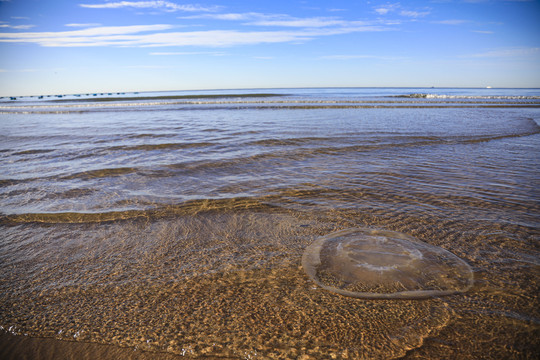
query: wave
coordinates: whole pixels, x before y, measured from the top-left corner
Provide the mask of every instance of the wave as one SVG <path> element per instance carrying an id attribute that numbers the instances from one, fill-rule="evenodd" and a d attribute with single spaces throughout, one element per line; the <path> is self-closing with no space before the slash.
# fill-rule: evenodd
<path id="1" fill-rule="evenodd" d="M 505 208 L 513 208 L 517 206 L 529 209 L 533 214 L 539 210 L 539 204 L 530 198 L 517 199 L 510 197 L 501 198 L 498 194 L 486 193 L 481 196 L 476 192 L 463 191 L 451 194 L 446 194 L 442 197 L 419 190 L 413 193 L 402 193 L 403 188 L 396 190 L 396 184 L 407 178 L 400 172 L 375 172 L 358 188 L 350 187 L 345 190 L 338 186 L 326 186 L 315 183 L 304 182 L 297 184 L 273 187 L 267 191 L 266 195 L 242 196 L 223 198 L 201 198 L 174 204 L 169 204 L 133 201 L 129 199 L 121 200 L 114 204 L 114 208 L 119 209 L 135 205 L 147 207 L 138 209 L 86 212 L 55 212 L 0 214 L 0 225 L 15 226 L 22 224 L 83 224 L 116 222 L 137 220 L 150 221 L 202 214 L 227 214 L 240 212 L 246 210 L 264 213 L 286 213 L 300 204 L 303 211 L 310 211 L 314 208 L 320 208 L 321 204 L 331 203 L 337 199 L 342 206 L 358 208 L 358 199 L 362 199 L 363 207 L 375 203 L 386 202 L 403 206 L 417 207 L 420 198 L 426 208 L 437 214 L 448 204 L 459 203 L 482 209 L 493 209 L 499 211 Z M 384 213 L 392 213 L 391 209 L 379 209 Z M 80 190 L 73 188 L 73 193 Z"/>
<path id="2" fill-rule="evenodd" d="M 164 109 L 145 109 L 145 111 L 196 111 L 235 110 L 313 110 L 336 109 L 430 109 L 485 108 L 540 108 L 540 103 L 507 103 L 503 104 L 487 103 L 467 103 L 457 104 L 439 104 L 435 105 L 425 103 L 421 105 L 326 105 L 293 105 L 271 106 L 215 106 L 191 107 Z M 110 110 L 112 109 L 98 109 L 90 111 L 70 111 L 72 110 L 61 111 L 0 111 L 0 115 L 26 115 L 37 114 L 41 115 L 62 114 L 80 114 L 101 111 L 126 112 L 127 111 L 140 111 L 138 108 Z"/>
<path id="3" fill-rule="evenodd" d="M 15 185 L 20 183 L 27 182 L 34 180 L 35 180 L 35 178 L 31 178 L 29 179 L 0 179 L 0 188 L 2 187 L 6 187 Z"/>
<path id="4" fill-rule="evenodd" d="M 115 146 L 106 148 L 107 151 L 111 150 L 112 151 L 120 150 L 133 151 L 141 150 L 141 151 L 164 150 L 171 149 L 169 150 L 178 149 L 185 149 L 211 146 L 216 144 L 209 142 L 197 142 L 195 143 L 172 143 L 150 144 L 133 145 Z"/>
<path id="5" fill-rule="evenodd" d="M 61 99 L 51 100 L 51 102 L 98 102 L 121 101 L 132 101 L 155 100 L 191 99 L 225 98 L 255 98 L 274 97 L 285 96 L 284 94 L 270 93 L 252 93 L 250 94 L 227 94 L 185 95 L 145 96 L 123 97 L 95 97 L 72 99 Z"/>
<path id="6" fill-rule="evenodd" d="M 105 155 L 110 155 L 111 152 L 124 152 L 153 151 L 163 151 L 184 150 L 202 148 L 208 148 L 219 144 L 211 142 L 187 142 L 185 143 L 166 143 L 148 144 L 126 145 L 122 145 L 99 147 L 83 152 L 79 151 L 69 156 L 70 160 L 90 158 Z M 134 172 L 137 171 L 133 169 L 129 170 L 125 168 L 126 172 L 123 172 L 118 168 L 109 169 L 115 173 L 121 173 L 121 174 Z M 146 134 L 143 136 L 134 136 L 134 138 L 145 137 L 151 138 L 156 137 L 167 137 L 165 136 L 154 136 L 150 134 Z M 92 175 L 89 177 L 101 177 L 94 174 L 95 173 L 89 174 L 85 173 L 79 173 L 85 175 Z"/>
<path id="7" fill-rule="evenodd" d="M 139 169 L 135 167 L 121 167 L 117 168 L 108 168 L 92 170 L 77 173 L 68 175 L 61 178 L 65 180 L 76 179 L 86 179 L 99 178 L 119 176 L 134 173 L 138 171 Z"/>
<path id="8" fill-rule="evenodd" d="M 520 132 L 512 133 L 475 136 L 448 136 L 444 137 L 430 136 L 414 136 L 394 137 L 383 143 L 361 144 L 347 144 L 335 146 L 321 146 L 321 141 L 316 141 L 309 138 L 291 139 L 267 139 L 249 143 L 249 145 L 255 144 L 261 146 L 268 147 L 268 151 L 259 153 L 249 156 L 215 160 L 187 162 L 165 165 L 166 169 L 146 174 L 144 176 L 160 176 L 165 177 L 172 176 L 177 171 L 181 171 L 186 176 L 193 174 L 200 176 L 199 172 L 203 172 L 208 169 L 214 170 L 227 168 L 228 173 L 244 172 L 247 165 L 267 161 L 285 159 L 292 161 L 300 161 L 323 155 L 333 156 L 349 153 L 356 153 L 376 151 L 382 151 L 390 149 L 431 146 L 457 145 L 461 144 L 465 145 L 533 135 L 540 133 L 540 127 L 532 121 Z M 313 141 L 316 146 L 287 149 L 288 146 L 305 144 L 309 145 L 309 141 Z M 321 140 L 331 140 L 327 143 L 334 143 L 331 138 L 321 138 Z"/>
<path id="9" fill-rule="evenodd" d="M 392 149 L 434 146 L 459 145 L 465 145 L 533 135 L 540 133 L 540 127 L 532 118 L 522 118 L 519 127 L 504 133 L 499 133 L 475 135 L 456 135 L 438 136 L 416 135 L 385 135 L 380 137 L 364 139 L 355 137 L 323 137 L 269 138 L 237 144 L 240 148 L 244 149 L 241 156 L 224 156 L 205 159 L 193 158 L 189 157 L 178 163 L 163 163 L 157 166 L 132 166 L 99 168 L 73 173 L 61 173 L 44 177 L 31 177 L 22 179 L 12 178 L 0 179 L 0 187 L 7 187 L 17 184 L 46 180 L 53 181 L 76 180 L 87 180 L 118 177 L 132 175 L 143 178 L 165 178 L 177 176 L 181 172 L 182 176 L 201 176 L 201 172 L 209 170 L 216 171 L 220 169 L 226 169 L 233 172 L 245 172 L 247 164 L 256 164 L 260 162 L 285 159 L 292 161 L 298 161 L 322 155 L 326 156 L 341 155 L 349 153 L 363 153 L 375 151 L 384 151 Z M 220 144 L 209 142 L 196 142 L 194 143 L 173 143 L 129 145 L 106 147 L 100 148 L 87 154 L 78 155 L 77 160 L 81 157 L 92 157 L 112 151 L 166 151 L 178 149 L 203 148 Z"/>
<path id="10" fill-rule="evenodd" d="M 489 108 L 504 107 L 540 107 L 540 96 L 471 96 L 424 94 L 408 94 L 406 95 L 389 96 L 394 98 L 415 99 L 420 100 L 391 100 L 357 99 L 353 100 L 339 99 L 332 100 L 320 99 L 250 100 L 196 101 L 183 100 L 179 101 L 146 101 L 126 102 L 119 101 L 110 103 L 94 102 L 59 104 L 48 104 L 16 105 L 0 106 L 0 114 L 62 114 L 96 112 L 135 111 L 143 109 L 147 111 L 158 110 L 162 111 L 203 110 L 237 110 L 252 109 L 256 110 L 269 109 L 350 109 L 395 108 L 440 108 L 485 107 Z M 440 101 L 423 101 L 419 99 L 437 99 Z"/>
<path id="11" fill-rule="evenodd" d="M 469 99 L 504 100 L 539 100 L 540 96 L 526 96 L 492 95 L 450 95 L 440 94 L 418 93 L 411 94 L 407 94 L 390 96 L 390 97 L 403 98 L 411 98 L 434 99 Z"/>
<path id="12" fill-rule="evenodd" d="M 134 139 L 141 138 L 159 138 L 170 137 L 173 135 L 169 134 L 163 134 L 147 133 L 144 133 L 140 134 L 136 134 L 125 136 L 128 138 Z"/>
<path id="13" fill-rule="evenodd" d="M 254 141 L 249 143 L 248 145 L 269 146 L 287 146 L 298 145 L 315 142 L 319 142 L 331 140 L 330 138 L 326 137 L 306 137 L 304 138 L 294 138 L 272 139 L 266 139 Z"/>
<path id="14" fill-rule="evenodd" d="M 354 145 L 337 147 L 333 146 L 317 148 L 310 152 L 314 155 L 321 154 L 340 154 L 348 152 L 363 152 L 394 148 L 419 147 L 425 146 L 448 145 L 481 143 L 509 138 L 529 136 L 540 133 L 539 129 L 533 131 L 522 133 L 489 136 L 469 137 L 449 137 L 445 138 L 433 137 L 427 137 L 413 141 L 404 141 L 400 143 L 377 144 L 369 145 Z"/>
<path id="15" fill-rule="evenodd" d="M 186 215 L 194 215 L 203 212 L 237 211 L 242 210 L 276 210 L 277 207 L 263 202 L 262 199 L 243 197 L 235 197 L 237 198 L 219 199 L 198 199 L 175 205 L 169 205 L 143 210 L 110 211 L 106 212 L 65 212 L 43 213 L 29 213 L 6 215 L 0 215 L 0 224 L 7 225 L 15 225 L 23 223 L 36 223 L 49 224 L 72 223 L 98 223 L 128 220 L 141 218 L 150 219 L 163 218 L 171 216 Z"/>
<path id="16" fill-rule="evenodd" d="M 12 155 L 27 155 L 40 154 L 47 153 L 55 151 L 54 149 L 34 149 L 32 150 L 26 150 L 13 153 Z"/>
<path id="17" fill-rule="evenodd" d="M 522 137 L 533 135 L 540 133 L 540 126 L 531 118 L 523 118 L 519 131 L 506 133 L 465 136 L 461 135 L 457 136 L 438 136 L 406 135 L 386 136 L 380 139 L 371 140 L 376 143 L 367 144 L 334 146 L 323 147 L 319 146 L 311 148 L 302 148 L 298 150 L 304 154 L 309 152 L 314 153 L 331 153 L 353 151 L 367 151 L 400 147 L 424 146 L 433 145 L 469 144 L 499 140 L 507 138 Z M 283 146 L 309 144 L 309 143 L 320 144 L 323 142 L 330 143 L 338 142 L 342 139 L 337 138 L 319 137 L 307 137 L 303 138 L 267 139 L 255 141 L 248 144 L 252 145 L 273 146 Z"/>

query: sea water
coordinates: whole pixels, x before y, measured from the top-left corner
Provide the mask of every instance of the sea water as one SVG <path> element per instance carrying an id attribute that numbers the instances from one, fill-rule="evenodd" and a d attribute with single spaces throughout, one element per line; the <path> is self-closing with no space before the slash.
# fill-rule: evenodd
<path id="1" fill-rule="evenodd" d="M 455 358 L 537 358 L 540 349 L 539 258 L 540 214 L 540 89 L 475 89 L 331 88 L 327 89 L 272 89 L 145 93 L 88 94 L 0 99 L 0 326 L 3 331 L 0 354 L 15 357 L 29 350 L 42 357 L 129 357 L 148 352 L 155 356 L 254 358 Z M 301 264 L 303 250 L 321 236 L 353 227 L 398 231 L 457 255 L 474 269 L 474 285 L 467 293 L 423 300 L 369 300 L 348 298 L 322 290 L 304 273 Z"/>

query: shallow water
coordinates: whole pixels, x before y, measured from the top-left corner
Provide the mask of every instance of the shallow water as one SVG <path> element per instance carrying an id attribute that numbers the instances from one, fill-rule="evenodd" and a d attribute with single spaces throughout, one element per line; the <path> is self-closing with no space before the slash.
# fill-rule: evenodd
<path id="1" fill-rule="evenodd" d="M 27 347 L 21 339 L 44 338 L 111 345 L 189 357 L 216 356 L 235 358 L 400 358 L 538 358 L 540 346 L 539 276 L 540 162 L 540 91 L 515 89 L 281 89 L 221 92 L 229 97 L 214 97 L 220 92 L 126 94 L 116 97 L 64 97 L 58 101 L 34 98 L 0 99 L 0 231 L 0 325 L 6 333 L 0 342 L 8 357 Z M 439 246 L 466 261 L 474 271 L 474 285 L 467 293 L 423 300 L 371 300 L 347 298 L 324 290 L 311 281 L 300 265 L 304 250 L 320 236 L 352 227 L 368 227 L 405 233 L 430 245 Z M 77 357 L 117 353 L 100 347 L 65 346 L 45 339 L 38 347 L 41 359 L 59 352 Z"/>

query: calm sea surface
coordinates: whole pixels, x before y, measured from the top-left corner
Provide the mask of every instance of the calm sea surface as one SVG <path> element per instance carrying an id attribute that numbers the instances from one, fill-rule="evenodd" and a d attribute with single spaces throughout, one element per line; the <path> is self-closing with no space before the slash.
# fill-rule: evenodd
<path id="1" fill-rule="evenodd" d="M 0 356 L 15 358 L 26 351 L 40 358 L 124 358 L 146 356 L 150 358 L 206 357 L 278 359 L 381 358 L 538 359 L 540 351 L 540 89 L 481 89 L 335 88 L 329 89 L 290 89 L 108 94 L 0 99 Z M 465 293 L 422 300 L 368 300 L 345 297 L 320 288 L 308 278 L 301 265 L 303 250 L 321 236 L 357 226 L 401 232 L 455 254 L 472 266 L 475 285 Z"/>

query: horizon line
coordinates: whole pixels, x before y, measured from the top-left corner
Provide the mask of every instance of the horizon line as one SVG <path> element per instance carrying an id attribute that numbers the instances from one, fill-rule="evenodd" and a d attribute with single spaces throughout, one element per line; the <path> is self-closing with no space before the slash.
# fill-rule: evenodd
<path id="1" fill-rule="evenodd" d="M 63 96 L 90 95 L 96 94 L 101 95 L 110 95 L 144 93 L 177 92 L 204 91 L 220 91 L 243 90 L 264 90 L 287 89 L 291 90 L 296 89 L 484 89 L 488 90 L 507 89 L 515 89 L 540 90 L 540 87 L 502 87 L 480 86 L 394 86 L 313 86 L 301 87 L 260 87 L 216 88 L 190 89 L 162 90 L 153 90 L 103 91 L 87 91 L 71 93 L 54 93 L 44 94 L 22 95 L 0 95 L 0 99 L 9 98 L 30 98 L 44 96 L 42 97 Z"/>

